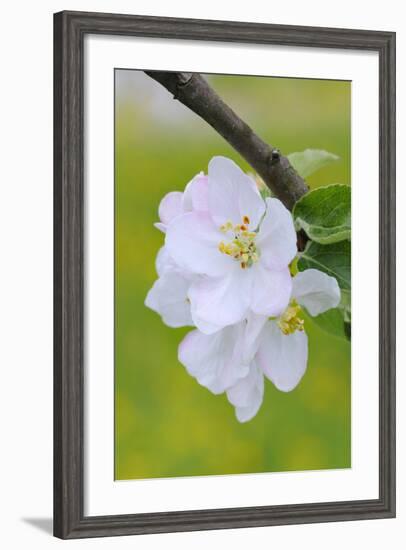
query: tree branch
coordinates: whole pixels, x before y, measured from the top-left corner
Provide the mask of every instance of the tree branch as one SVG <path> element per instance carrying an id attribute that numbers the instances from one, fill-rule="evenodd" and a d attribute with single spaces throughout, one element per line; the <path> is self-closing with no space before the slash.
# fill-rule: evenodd
<path id="1" fill-rule="evenodd" d="M 201 75 L 196 73 L 145 71 L 145 73 L 165 87 L 178 100 L 198 115 L 214 128 L 233 148 L 237 150 L 261 177 L 275 196 L 279 198 L 290 210 L 297 200 L 308 191 L 307 185 L 290 164 L 287 158 L 281 155 L 278 150 L 264 142 L 218 95 Z"/>

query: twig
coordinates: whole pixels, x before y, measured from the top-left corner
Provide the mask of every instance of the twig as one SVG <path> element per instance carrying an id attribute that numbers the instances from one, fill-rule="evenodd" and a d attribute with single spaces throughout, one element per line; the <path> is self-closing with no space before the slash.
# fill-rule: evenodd
<path id="1" fill-rule="evenodd" d="M 218 95 L 201 75 L 196 73 L 145 71 L 145 73 L 165 87 L 178 100 L 202 118 L 216 130 L 232 147 L 238 151 L 261 177 L 275 196 L 279 198 L 290 210 L 297 200 L 308 191 L 307 185 L 290 164 L 287 158 L 280 154 L 278 150 L 264 142 Z"/>

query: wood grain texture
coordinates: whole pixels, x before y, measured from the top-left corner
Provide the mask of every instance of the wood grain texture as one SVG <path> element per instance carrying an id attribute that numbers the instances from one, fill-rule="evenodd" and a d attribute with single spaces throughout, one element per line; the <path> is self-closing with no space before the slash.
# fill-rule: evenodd
<path id="1" fill-rule="evenodd" d="M 75 538 L 291 524 L 395 517 L 395 511 L 395 34 L 390 32 L 272 25 L 75 12 L 62 12 L 54 15 L 54 311 L 54 535 L 60 538 Z M 87 33 L 101 34 L 268 44 L 375 51 L 379 53 L 380 91 L 380 267 L 380 327 L 379 360 L 380 364 L 379 417 L 379 498 L 375 500 L 288 505 L 91 517 L 83 515 L 84 480 L 83 463 L 84 432 L 83 427 L 83 350 L 85 345 L 83 327 L 83 243 L 84 231 L 83 208 L 83 37 Z"/>

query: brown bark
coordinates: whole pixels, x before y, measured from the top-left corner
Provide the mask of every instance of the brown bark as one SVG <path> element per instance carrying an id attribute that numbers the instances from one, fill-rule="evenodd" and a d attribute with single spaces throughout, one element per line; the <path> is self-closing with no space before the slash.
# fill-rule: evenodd
<path id="1" fill-rule="evenodd" d="M 234 149 L 238 151 L 261 177 L 270 189 L 272 193 L 284 203 L 287 208 L 291 209 L 297 200 L 308 191 L 307 185 L 290 164 L 288 159 L 272 146 L 264 142 L 218 95 L 201 75 L 196 73 L 145 71 L 147 75 L 161 84 L 178 100 L 198 115 L 214 128 Z"/>

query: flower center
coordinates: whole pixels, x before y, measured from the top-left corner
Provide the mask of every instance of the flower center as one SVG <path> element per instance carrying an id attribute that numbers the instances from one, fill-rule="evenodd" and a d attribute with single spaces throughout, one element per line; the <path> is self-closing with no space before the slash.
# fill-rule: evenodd
<path id="1" fill-rule="evenodd" d="M 231 221 L 227 222 L 220 227 L 220 231 L 232 237 L 229 242 L 221 241 L 218 246 L 219 251 L 230 256 L 234 259 L 239 262 L 242 269 L 245 269 L 250 267 L 259 260 L 259 251 L 256 246 L 255 242 L 256 232 L 249 230 L 250 221 L 248 216 L 244 216 L 241 224 L 237 225 L 233 225 Z"/>
<path id="2" fill-rule="evenodd" d="M 292 300 L 290 304 L 279 318 L 278 321 L 278 325 L 284 335 L 293 334 L 296 330 L 301 331 L 305 330 L 304 329 L 304 320 L 300 316 L 302 310 L 295 300 Z"/>

